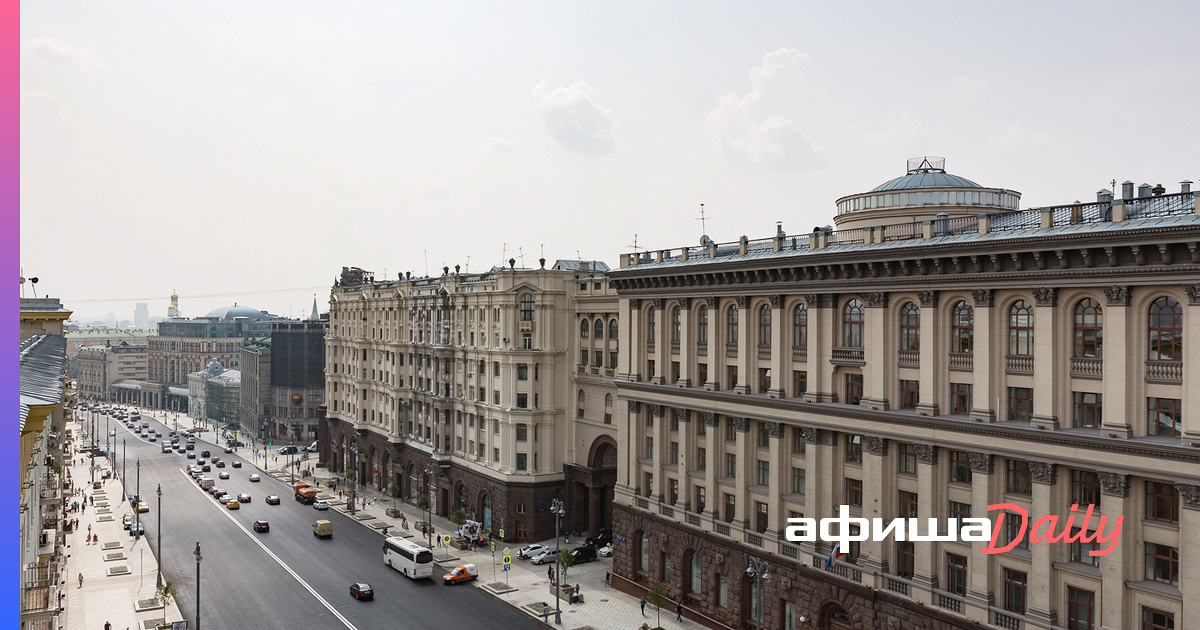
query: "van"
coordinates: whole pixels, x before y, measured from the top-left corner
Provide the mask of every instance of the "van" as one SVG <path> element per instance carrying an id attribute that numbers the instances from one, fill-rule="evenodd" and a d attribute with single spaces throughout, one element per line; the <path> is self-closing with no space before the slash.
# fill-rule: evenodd
<path id="1" fill-rule="evenodd" d="M 140 426 L 144 429 L 149 429 L 150 425 L 148 421 L 143 421 Z"/>
<path id="2" fill-rule="evenodd" d="M 313 488 L 303 488 L 295 491 L 295 499 L 306 505 L 311 504 L 316 501 L 317 490 Z"/>
<path id="3" fill-rule="evenodd" d="M 206 477 L 201 477 L 199 481 L 200 487 L 207 491 L 212 488 L 215 482 L 214 478 Z"/>
<path id="4" fill-rule="evenodd" d="M 279 448 L 277 452 L 281 455 L 295 454 L 298 453 L 298 447 L 292 445 L 284 446 Z"/>
<path id="5" fill-rule="evenodd" d="M 459 565 L 449 573 L 445 574 L 442 581 L 446 585 L 452 585 L 461 582 L 465 582 L 477 579 L 478 575 L 477 565 L 468 563 L 469 564 Z"/>
<path id="6" fill-rule="evenodd" d="M 332 523 L 328 520 L 322 520 L 314 521 L 313 530 L 313 535 L 320 537 L 331 537 L 333 532 Z"/>

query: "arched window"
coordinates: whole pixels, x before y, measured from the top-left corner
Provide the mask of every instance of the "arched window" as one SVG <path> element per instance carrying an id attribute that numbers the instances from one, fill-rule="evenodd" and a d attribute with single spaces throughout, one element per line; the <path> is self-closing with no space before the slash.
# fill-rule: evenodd
<path id="1" fill-rule="evenodd" d="M 583 389 L 579 389 L 578 392 L 577 399 L 578 397 L 578 402 L 581 404 L 585 402 L 585 393 Z"/>
<path id="2" fill-rule="evenodd" d="M 855 298 L 847 302 L 843 310 L 843 346 L 851 348 L 863 348 L 864 307 L 861 300 Z"/>
<path id="3" fill-rule="evenodd" d="M 1026 300 L 1019 300 L 1010 307 L 1009 318 L 1009 354 L 1027 356 L 1032 354 L 1033 332 L 1033 308 Z"/>
<path id="4" fill-rule="evenodd" d="M 520 298 L 520 305 L 521 321 L 534 321 L 534 296 L 530 293 L 525 293 Z M 497 314 L 500 312 L 497 309 Z"/>
<path id="5" fill-rule="evenodd" d="M 612 395 L 613 394 L 609 393 L 605 395 L 605 406 L 607 407 L 611 407 L 612 405 Z"/>
<path id="6" fill-rule="evenodd" d="M 689 552 L 689 556 L 685 565 L 690 573 L 690 579 L 685 581 L 688 587 L 690 593 L 700 595 L 702 591 L 702 564 L 699 552 L 693 550 Z"/>
<path id="7" fill-rule="evenodd" d="M 580 335 L 582 338 L 586 338 L 589 336 L 590 326 L 590 322 L 586 319 L 582 319 L 580 326 Z"/>
<path id="8" fill-rule="evenodd" d="M 951 325 L 952 332 L 951 347 L 951 352 L 960 353 L 973 353 L 973 307 L 965 301 L 958 301 L 952 310 Z"/>
<path id="9" fill-rule="evenodd" d="M 1074 310 L 1074 356 L 1098 358 L 1102 357 L 1102 341 L 1103 319 L 1102 308 L 1097 300 L 1090 298 L 1085 298 L 1077 303 Z"/>
<path id="10" fill-rule="evenodd" d="M 920 317 L 920 309 L 912 302 L 908 302 L 900 309 L 900 351 L 919 351 Z"/>
<path id="11" fill-rule="evenodd" d="M 618 319 L 615 318 L 609 321 L 609 339 L 618 339 L 618 328 L 619 324 Z"/>
<path id="12" fill-rule="evenodd" d="M 672 311 L 672 318 L 671 327 L 672 325 L 671 340 L 674 343 L 679 343 L 681 339 L 681 325 L 682 311 L 680 306 L 675 306 Z"/>
<path id="13" fill-rule="evenodd" d="M 648 331 L 647 341 L 650 343 L 654 343 L 656 339 L 656 311 L 653 307 L 649 309 L 647 318 L 648 326 Z"/>
<path id="14" fill-rule="evenodd" d="M 769 304 L 763 304 L 759 310 L 758 344 L 761 346 L 769 346 L 771 343 L 771 309 Z"/>
<path id="15" fill-rule="evenodd" d="M 1157 298 L 1151 305 L 1149 312 L 1149 359 L 1155 361 L 1182 362 L 1182 308 L 1178 301 L 1168 296 Z"/>
<path id="16" fill-rule="evenodd" d="M 708 341 L 708 328 L 709 310 L 707 306 L 701 306 L 698 313 L 697 320 L 697 342 L 705 345 Z"/>
<path id="17" fill-rule="evenodd" d="M 725 340 L 727 344 L 736 344 L 738 340 L 738 310 L 736 306 L 732 306 L 727 312 L 726 321 L 726 338 Z"/>
<path id="18" fill-rule="evenodd" d="M 594 335 L 596 339 L 602 339 L 604 334 L 604 322 L 602 318 L 596 318 L 594 326 Z"/>
<path id="19" fill-rule="evenodd" d="M 636 539 L 639 547 L 638 552 L 638 560 L 639 570 L 648 572 L 650 568 L 650 549 L 649 538 L 646 533 L 640 531 L 636 533 Z"/>
<path id="20" fill-rule="evenodd" d="M 796 306 L 793 315 L 793 347 L 798 348 L 807 348 L 807 307 L 804 303 Z"/>

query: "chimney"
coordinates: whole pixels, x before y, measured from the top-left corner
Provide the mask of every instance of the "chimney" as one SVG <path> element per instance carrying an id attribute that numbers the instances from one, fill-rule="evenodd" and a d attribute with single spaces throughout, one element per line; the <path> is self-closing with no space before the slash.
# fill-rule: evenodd
<path id="1" fill-rule="evenodd" d="M 1113 193 L 1106 189 L 1102 189 L 1096 193 L 1098 203 L 1108 203 L 1112 202 L 1113 198 Z"/>
<path id="2" fill-rule="evenodd" d="M 1181 193 L 1187 193 L 1191 192 L 1191 184 L 1194 183 L 1190 180 L 1185 180 L 1180 182 L 1181 186 Z"/>
<path id="3" fill-rule="evenodd" d="M 1138 191 L 1137 198 L 1147 198 L 1151 196 L 1151 186 L 1147 183 L 1143 183 L 1138 187 Z"/>
<path id="4" fill-rule="evenodd" d="M 1151 191 L 1154 196 L 1160 196 L 1165 194 L 1166 189 L 1161 183 L 1154 186 Z"/>
<path id="5" fill-rule="evenodd" d="M 1134 198 L 1134 189 L 1135 185 L 1134 182 L 1128 180 L 1122 183 L 1122 199 L 1128 200 Z"/>

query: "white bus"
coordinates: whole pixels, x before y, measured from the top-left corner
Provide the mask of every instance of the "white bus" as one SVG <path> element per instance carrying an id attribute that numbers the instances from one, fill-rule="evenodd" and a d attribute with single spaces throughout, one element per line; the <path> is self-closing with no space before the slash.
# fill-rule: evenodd
<path id="1" fill-rule="evenodd" d="M 433 576 L 433 557 L 431 551 L 427 548 L 399 537 L 388 537 L 385 541 L 383 549 L 385 564 L 399 571 L 404 575 L 414 579 L 428 578 Z"/>

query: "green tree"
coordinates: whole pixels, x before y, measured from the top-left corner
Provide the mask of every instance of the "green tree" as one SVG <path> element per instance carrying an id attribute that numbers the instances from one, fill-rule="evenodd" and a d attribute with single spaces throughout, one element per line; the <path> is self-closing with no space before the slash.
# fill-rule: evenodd
<path id="1" fill-rule="evenodd" d="M 356 476 L 356 474 L 354 470 L 347 470 L 345 473 L 345 478 L 352 483 Z"/>
<path id="2" fill-rule="evenodd" d="M 429 504 L 429 498 L 427 494 L 422 493 L 418 495 L 417 500 L 417 506 L 421 509 L 425 509 Z"/>
<path id="3" fill-rule="evenodd" d="M 573 567 L 575 560 L 573 553 L 570 549 L 560 549 L 558 556 L 558 561 L 562 568 L 562 574 L 559 578 L 560 583 L 565 579 L 569 568 Z"/>
<path id="4" fill-rule="evenodd" d="M 396 506 L 396 499 L 399 495 L 401 490 L 397 484 L 393 483 L 388 486 L 386 491 L 393 499 L 393 510 Z"/>
<path id="5" fill-rule="evenodd" d="M 666 589 L 664 585 L 658 581 L 654 581 L 646 596 L 647 603 L 654 607 L 657 613 L 657 620 L 656 625 L 661 627 L 661 610 L 668 602 L 666 594 Z"/>
<path id="6" fill-rule="evenodd" d="M 452 520 L 455 525 L 460 527 L 466 523 L 467 518 L 464 509 L 458 508 L 453 512 L 452 516 Z"/>
<path id="7" fill-rule="evenodd" d="M 157 600 L 165 606 L 169 606 L 172 601 L 176 598 L 177 594 L 176 588 L 171 581 L 167 581 L 157 588 L 155 596 Z"/>

